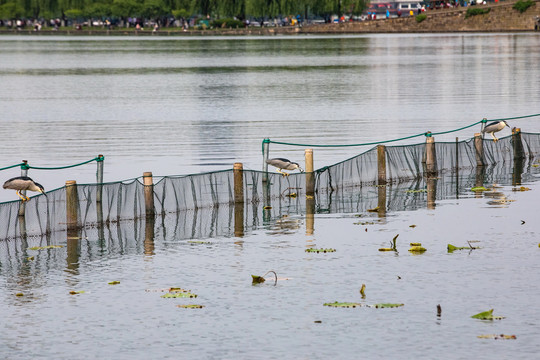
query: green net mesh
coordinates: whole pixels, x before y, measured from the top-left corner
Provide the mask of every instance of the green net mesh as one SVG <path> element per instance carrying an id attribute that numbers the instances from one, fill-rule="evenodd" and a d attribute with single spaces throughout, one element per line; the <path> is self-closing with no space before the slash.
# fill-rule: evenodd
<path id="1" fill-rule="evenodd" d="M 243 188 L 243 204 L 235 206 L 234 181 L 234 170 L 228 170 L 183 176 L 170 176 L 155 178 L 153 188 L 156 224 L 165 239 L 196 239 L 220 236 L 234 236 L 240 222 L 243 231 L 248 232 L 286 214 L 306 214 L 306 175 L 298 173 L 285 177 L 277 173 L 246 170 L 242 172 Z M 385 197 L 383 205 L 387 211 L 409 210 L 424 207 L 428 198 L 427 187 L 431 185 L 437 199 L 461 196 L 474 186 L 498 182 L 502 184 L 518 184 L 536 180 L 540 142 L 540 134 L 522 133 L 518 144 L 513 136 L 502 138 L 497 142 L 484 141 L 483 146 L 485 167 L 476 167 L 477 156 L 473 140 L 435 144 L 438 177 L 427 181 L 424 174 L 425 143 L 402 146 L 386 146 L 386 163 L 388 184 L 383 190 Z M 381 188 L 376 186 L 378 170 L 377 149 L 373 148 L 359 155 L 315 172 L 315 213 L 346 213 L 363 212 L 381 205 Z M 146 230 L 145 186 L 140 178 L 116 183 L 77 185 L 79 226 L 86 232 L 99 231 L 119 232 L 126 227 L 137 237 L 143 237 Z M 47 193 L 47 198 L 41 195 L 24 204 L 18 201 L 0 204 L 0 239 L 6 240 L 23 237 L 25 241 L 46 242 L 56 234 L 67 231 L 66 188 L 61 188 Z M 23 205 L 25 216 L 17 216 Z M 263 181 L 266 174 L 269 181 Z M 101 202 L 96 201 L 101 196 Z"/>

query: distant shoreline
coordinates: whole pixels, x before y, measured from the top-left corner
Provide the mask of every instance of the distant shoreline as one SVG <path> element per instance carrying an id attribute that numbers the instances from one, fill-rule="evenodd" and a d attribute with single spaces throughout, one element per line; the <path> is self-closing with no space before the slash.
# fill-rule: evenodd
<path id="1" fill-rule="evenodd" d="M 353 22 L 309 25 L 305 26 L 259 27 L 254 27 L 238 29 L 218 29 L 202 30 L 192 29 L 185 31 L 181 28 L 163 28 L 157 31 L 149 30 L 138 31 L 133 28 L 117 28 L 109 30 L 102 28 L 86 28 L 79 30 L 72 28 L 65 28 L 57 30 L 46 28 L 36 32 L 32 28 L 21 30 L 0 28 L 0 35 L 74 36 L 158 36 L 162 37 L 173 36 L 183 37 L 200 36 L 259 36 L 313 34 L 360 34 L 383 33 L 452 33 L 483 32 L 487 33 L 506 32 L 540 32 L 540 0 L 534 0 L 535 4 L 522 13 L 512 8 L 516 1 L 506 1 L 475 6 L 475 8 L 489 9 L 489 13 L 473 16 L 467 16 L 467 11 L 470 7 L 425 11 L 425 19 L 420 21 L 414 16 Z"/>

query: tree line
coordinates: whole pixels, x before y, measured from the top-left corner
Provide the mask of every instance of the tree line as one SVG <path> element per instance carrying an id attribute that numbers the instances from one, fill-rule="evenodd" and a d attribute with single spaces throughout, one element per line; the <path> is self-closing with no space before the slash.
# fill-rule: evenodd
<path id="1" fill-rule="evenodd" d="M 360 15 L 368 5 L 369 0 L 0 0 L 0 19 L 50 19 L 57 18 L 74 21 L 82 19 L 125 19 L 129 18 L 158 19 L 174 17 L 176 19 L 187 19 L 191 17 L 199 17 L 216 19 L 231 18 L 242 20 L 253 18 L 265 19 L 289 16 L 299 16 L 303 18 L 315 16 L 329 19 L 331 15 Z"/>

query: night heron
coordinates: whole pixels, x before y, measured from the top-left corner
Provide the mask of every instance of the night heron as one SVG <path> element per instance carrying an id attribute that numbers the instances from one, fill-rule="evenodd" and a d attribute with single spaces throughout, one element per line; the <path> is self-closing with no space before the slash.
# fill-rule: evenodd
<path id="1" fill-rule="evenodd" d="M 494 133 L 503 130 L 507 125 L 510 129 L 510 126 L 505 122 L 507 121 L 495 121 L 486 125 L 482 132 L 491 134 L 495 142 L 499 139 L 495 137 Z"/>
<path id="2" fill-rule="evenodd" d="M 272 159 L 266 160 L 267 164 L 274 166 L 278 169 L 277 171 L 285 176 L 286 176 L 290 175 L 280 170 L 293 170 L 297 169 L 301 171 L 299 172 L 303 172 L 303 171 L 299 164 L 297 163 L 284 158 L 274 158 Z"/>
<path id="3" fill-rule="evenodd" d="M 42 185 L 33 181 L 30 177 L 23 176 L 19 177 L 12 178 L 6 181 L 3 185 L 3 189 L 9 189 L 16 190 L 17 195 L 21 198 L 23 202 L 31 199 L 20 192 L 26 190 L 37 192 L 39 192 L 47 196 Z"/>

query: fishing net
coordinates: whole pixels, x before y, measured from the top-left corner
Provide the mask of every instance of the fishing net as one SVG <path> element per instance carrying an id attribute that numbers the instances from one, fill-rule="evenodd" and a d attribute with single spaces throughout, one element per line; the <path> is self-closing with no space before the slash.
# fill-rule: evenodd
<path id="1" fill-rule="evenodd" d="M 514 184 L 535 180 L 537 161 L 540 150 L 540 134 L 521 133 L 521 138 L 510 136 L 495 142 L 490 140 L 483 143 L 483 157 L 485 166 L 477 167 L 477 155 L 473 139 L 450 143 L 434 143 L 438 173 L 436 178 L 425 178 L 425 143 L 386 147 L 386 170 L 388 185 L 382 188 L 376 184 L 378 171 L 376 147 L 337 164 L 315 170 L 315 213 L 347 213 L 364 212 L 382 205 L 387 212 L 424 207 L 429 195 L 426 189 L 430 188 L 437 199 L 459 196 L 472 187 L 489 183 Z M 183 176 L 167 176 L 154 179 L 153 192 L 156 228 L 163 232 L 165 238 L 176 240 L 238 235 L 266 225 L 271 219 L 278 219 L 285 214 L 306 214 L 306 174 L 293 174 L 289 176 L 248 170 L 242 172 L 242 204 L 235 203 L 235 174 L 233 170 Z M 120 228 L 127 227 L 138 237 L 149 231 L 146 226 L 145 186 L 139 178 L 123 182 L 77 185 L 77 201 L 78 224 L 84 232 L 107 231 L 118 234 Z M 67 188 L 60 188 L 23 204 L 19 202 L 0 203 L 0 239 L 24 238 L 28 241 L 46 242 L 59 233 L 64 237 L 67 230 Z M 24 207 L 24 216 L 19 216 L 20 206 Z"/>

